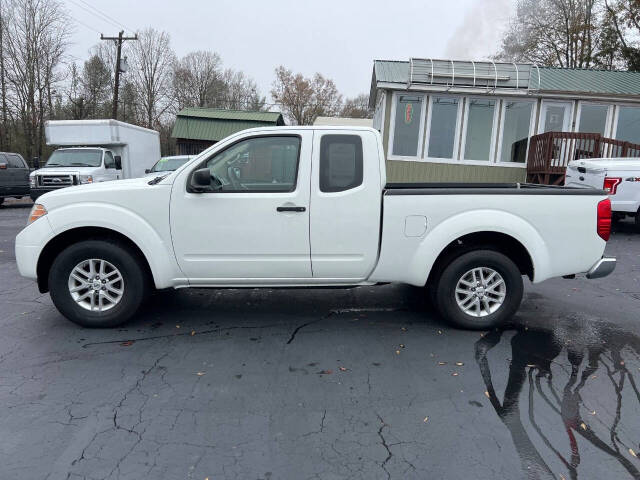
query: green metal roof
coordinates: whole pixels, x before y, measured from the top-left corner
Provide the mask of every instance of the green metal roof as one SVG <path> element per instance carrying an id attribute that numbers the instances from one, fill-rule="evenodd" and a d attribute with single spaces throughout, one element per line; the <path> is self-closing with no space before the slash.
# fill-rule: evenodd
<path id="1" fill-rule="evenodd" d="M 575 69 L 552 68 L 551 67 L 540 68 L 540 90 L 545 91 L 575 92 L 582 93 L 622 95 L 640 95 L 640 72 Z"/>
<path id="2" fill-rule="evenodd" d="M 178 113 L 178 117 L 182 116 L 214 119 L 235 120 L 266 122 L 272 122 L 275 124 L 283 115 L 279 112 L 257 111 L 248 111 L 210 108 L 200 108 L 193 107 L 189 108 L 185 108 Z"/>
<path id="3" fill-rule="evenodd" d="M 549 92 L 615 95 L 625 96 L 640 95 L 640 72 L 616 71 L 581 69 L 571 69 L 547 67 L 539 67 L 540 79 L 538 88 L 536 74 L 532 72 L 531 90 L 536 90 Z M 374 64 L 372 83 L 372 89 L 378 82 L 407 84 L 409 79 L 409 61 L 400 61 L 376 60 Z"/>
<path id="4" fill-rule="evenodd" d="M 245 129 L 268 126 L 284 125 L 282 114 L 278 112 L 267 112 L 245 111 L 203 108 L 187 108 L 180 111 L 177 116 L 172 133 L 173 138 L 210 141 L 218 141 L 232 134 Z"/>

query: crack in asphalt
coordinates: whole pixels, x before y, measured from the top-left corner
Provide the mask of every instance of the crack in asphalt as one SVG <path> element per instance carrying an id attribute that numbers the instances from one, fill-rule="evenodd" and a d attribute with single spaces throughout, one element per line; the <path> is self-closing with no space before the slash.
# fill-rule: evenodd
<path id="1" fill-rule="evenodd" d="M 386 466 L 389 460 L 393 457 L 393 453 L 391 452 L 390 447 L 387 443 L 385 438 L 382 432 L 388 426 L 379 414 L 376 415 L 381 423 L 381 425 L 377 432 L 378 436 L 380 437 L 382 446 L 384 447 L 387 452 L 387 456 L 383 462 L 381 463 L 381 467 L 385 472 L 387 474 L 387 478 L 390 479 L 392 474 L 387 470 Z"/>
<path id="2" fill-rule="evenodd" d="M 212 334 L 227 331 L 241 329 L 262 329 L 280 326 L 280 324 L 268 324 L 270 325 L 254 326 L 236 326 L 212 329 L 192 333 L 192 331 L 144 337 L 134 338 L 131 337 L 97 342 L 91 342 L 83 344 L 81 348 L 86 348 L 91 346 L 113 344 L 118 343 L 129 342 L 127 341 L 138 342 L 149 341 L 159 339 L 186 336 L 198 336 Z"/>

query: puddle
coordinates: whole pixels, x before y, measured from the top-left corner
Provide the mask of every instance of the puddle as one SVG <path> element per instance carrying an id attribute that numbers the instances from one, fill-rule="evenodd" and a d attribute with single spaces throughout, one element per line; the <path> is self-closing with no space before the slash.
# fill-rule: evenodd
<path id="1" fill-rule="evenodd" d="M 583 467 L 585 463 L 604 462 L 619 474 L 627 474 L 634 478 L 640 478 L 640 394 L 637 386 L 640 381 L 640 337 L 609 325 L 569 323 L 557 324 L 554 330 L 521 329 L 490 332 L 475 343 L 475 355 L 486 389 L 485 393 L 496 413 L 509 432 L 527 478 L 556 478 L 576 479 L 580 476 L 593 478 L 594 473 Z M 492 351 L 505 350 L 511 361 L 506 369 L 492 360 Z M 610 478 L 617 477 L 612 470 Z"/>

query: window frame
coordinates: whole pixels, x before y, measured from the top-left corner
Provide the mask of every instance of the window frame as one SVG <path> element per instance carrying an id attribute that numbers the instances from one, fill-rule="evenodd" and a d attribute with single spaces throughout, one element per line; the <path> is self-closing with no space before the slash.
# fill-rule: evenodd
<path id="1" fill-rule="evenodd" d="M 617 131 L 618 127 L 619 119 L 620 108 L 629 107 L 636 108 L 640 110 L 640 104 L 626 103 L 615 103 L 615 112 L 614 110 L 611 132 L 611 138 L 618 140 L 617 135 Z M 632 143 L 634 142 L 629 142 Z"/>
<path id="2" fill-rule="evenodd" d="M 5 157 L 7 160 L 7 168 L 18 169 L 24 169 L 28 168 L 24 160 L 19 154 L 13 153 L 4 153 Z M 12 160 L 17 162 L 20 165 L 16 166 L 12 166 L 11 163 Z M 13 158 L 11 157 L 15 157 L 15 161 Z"/>
<path id="3" fill-rule="evenodd" d="M 387 151 L 387 160 L 414 161 L 424 161 L 423 156 L 423 148 L 425 131 L 424 127 L 425 123 L 427 99 L 431 97 L 426 94 L 418 92 L 402 92 L 394 91 L 392 97 L 392 104 L 390 113 L 389 132 L 389 137 Z M 420 122 L 418 136 L 417 150 L 415 156 L 397 155 L 393 155 L 393 144 L 395 135 L 397 100 L 402 95 L 421 97 Z M 384 117 L 383 124 L 384 126 Z"/>
<path id="4" fill-rule="evenodd" d="M 463 118 L 463 106 L 465 97 L 460 95 L 453 95 L 439 92 L 434 95 L 429 95 L 427 117 L 425 132 L 425 142 L 422 156 L 422 160 L 426 162 L 437 163 L 449 163 L 460 164 L 460 135 Z M 456 117 L 456 125 L 454 135 L 454 142 L 452 156 L 451 158 L 441 157 L 429 157 L 429 149 L 431 133 L 431 127 L 433 115 L 433 102 L 434 98 L 456 98 L 458 101 Z"/>
<path id="5" fill-rule="evenodd" d="M 464 113 L 461 124 L 463 128 L 461 134 L 460 141 L 459 160 L 465 164 L 478 165 L 488 165 L 497 163 L 496 150 L 496 138 L 497 132 L 496 128 L 498 121 L 498 111 L 501 104 L 499 97 L 481 96 L 468 96 L 464 98 L 465 104 Z M 467 141 L 468 124 L 469 118 L 471 100 L 486 100 L 494 102 L 494 110 L 492 122 L 492 132 L 490 142 L 490 146 L 489 155 L 487 160 L 469 159 L 465 158 L 465 153 Z"/>
<path id="6" fill-rule="evenodd" d="M 364 147 L 361 135 L 355 134 L 323 133 L 320 138 L 320 145 L 318 159 L 319 159 L 318 172 L 318 188 L 321 193 L 326 194 L 340 193 L 349 191 L 357 188 L 363 185 L 364 181 Z M 359 179 L 358 183 L 337 189 L 323 190 L 322 179 L 323 181 L 323 141 L 328 137 L 335 137 L 352 138 L 357 139 L 359 148 L 356 147 L 356 161 L 360 163 L 356 163 L 356 179 Z"/>
<path id="7" fill-rule="evenodd" d="M 535 135 L 536 125 L 535 126 L 538 110 L 538 101 L 532 99 L 516 97 L 512 98 L 504 98 L 500 97 L 500 119 L 498 123 L 498 132 L 499 136 L 496 139 L 497 143 L 496 144 L 495 161 L 493 162 L 496 166 L 516 168 L 526 168 L 528 163 L 528 156 L 531 137 Z M 525 159 L 525 163 L 511 162 L 505 162 L 501 161 L 503 145 L 504 131 L 504 124 L 506 116 L 506 103 L 508 102 L 530 103 L 532 105 L 526 151 Z"/>
<path id="8" fill-rule="evenodd" d="M 294 193 L 298 187 L 298 179 L 302 146 L 302 135 L 295 133 L 285 133 L 271 134 L 265 133 L 256 135 L 246 136 L 238 139 L 226 146 L 222 149 L 215 152 L 196 164 L 194 168 L 188 173 L 186 181 L 186 192 L 199 195 L 204 194 L 235 194 L 258 193 L 267 193 L 276 194 Z M 195 192 L 191 187 L 191 181 L 195 171 L 202 168 L 207 168 L 206 165 L 210 160 L 242 142 L 252 140 L 263 138 L 280 138 L 282 137 L 298 139 L 299 145 L 295 169 L 295 180 L 291 190 L 221 190 L 213 190 L 209 192 Z"/>
<path id="9" fill-rule="evenodd" d="M 579 130 L 582 118 L 582 109 L 584 105 L 591 106 L 607 106 L 607 111 L 603 136 L 608 137 L 614 133 L 612 128 L 613 124 L 614 110 L 615 105 L 610 103 L 604 102 L 592 101 L 588 101 L 579 100 L 576 112 L 576 124 L 574 130 L 577 133 L 581 133 Z M 592 131 L 587 133 L 593 133 Z"/>

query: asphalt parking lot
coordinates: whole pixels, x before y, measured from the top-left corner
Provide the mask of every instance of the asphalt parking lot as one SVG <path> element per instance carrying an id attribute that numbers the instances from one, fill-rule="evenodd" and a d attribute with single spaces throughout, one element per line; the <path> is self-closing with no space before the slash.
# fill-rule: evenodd
<path id="1" fill-rule="evenodd" d="M 396 285 L 346 290 L 201 290 L 160 292 L 125 329 L 87 330 L 68 322 L 54 309 L 48 295 L 40 295 L 35 284 L 18 276 L 13 249 L 14 237 L 26 222 L 29 204 L 9 201 L 0 211 L 0 479 L 44 479 L 385 479 L 640 478 L 640 237 L 627 222 L 618 226 L 607 249 L 620 260 L 616 272 L 606 280 L 552 280 L 540 285 L 527 284 L 525 300 L 513 326 L 503 331 L 474 332 L 451 329 L 424 305 L 422 290 Z"/>

